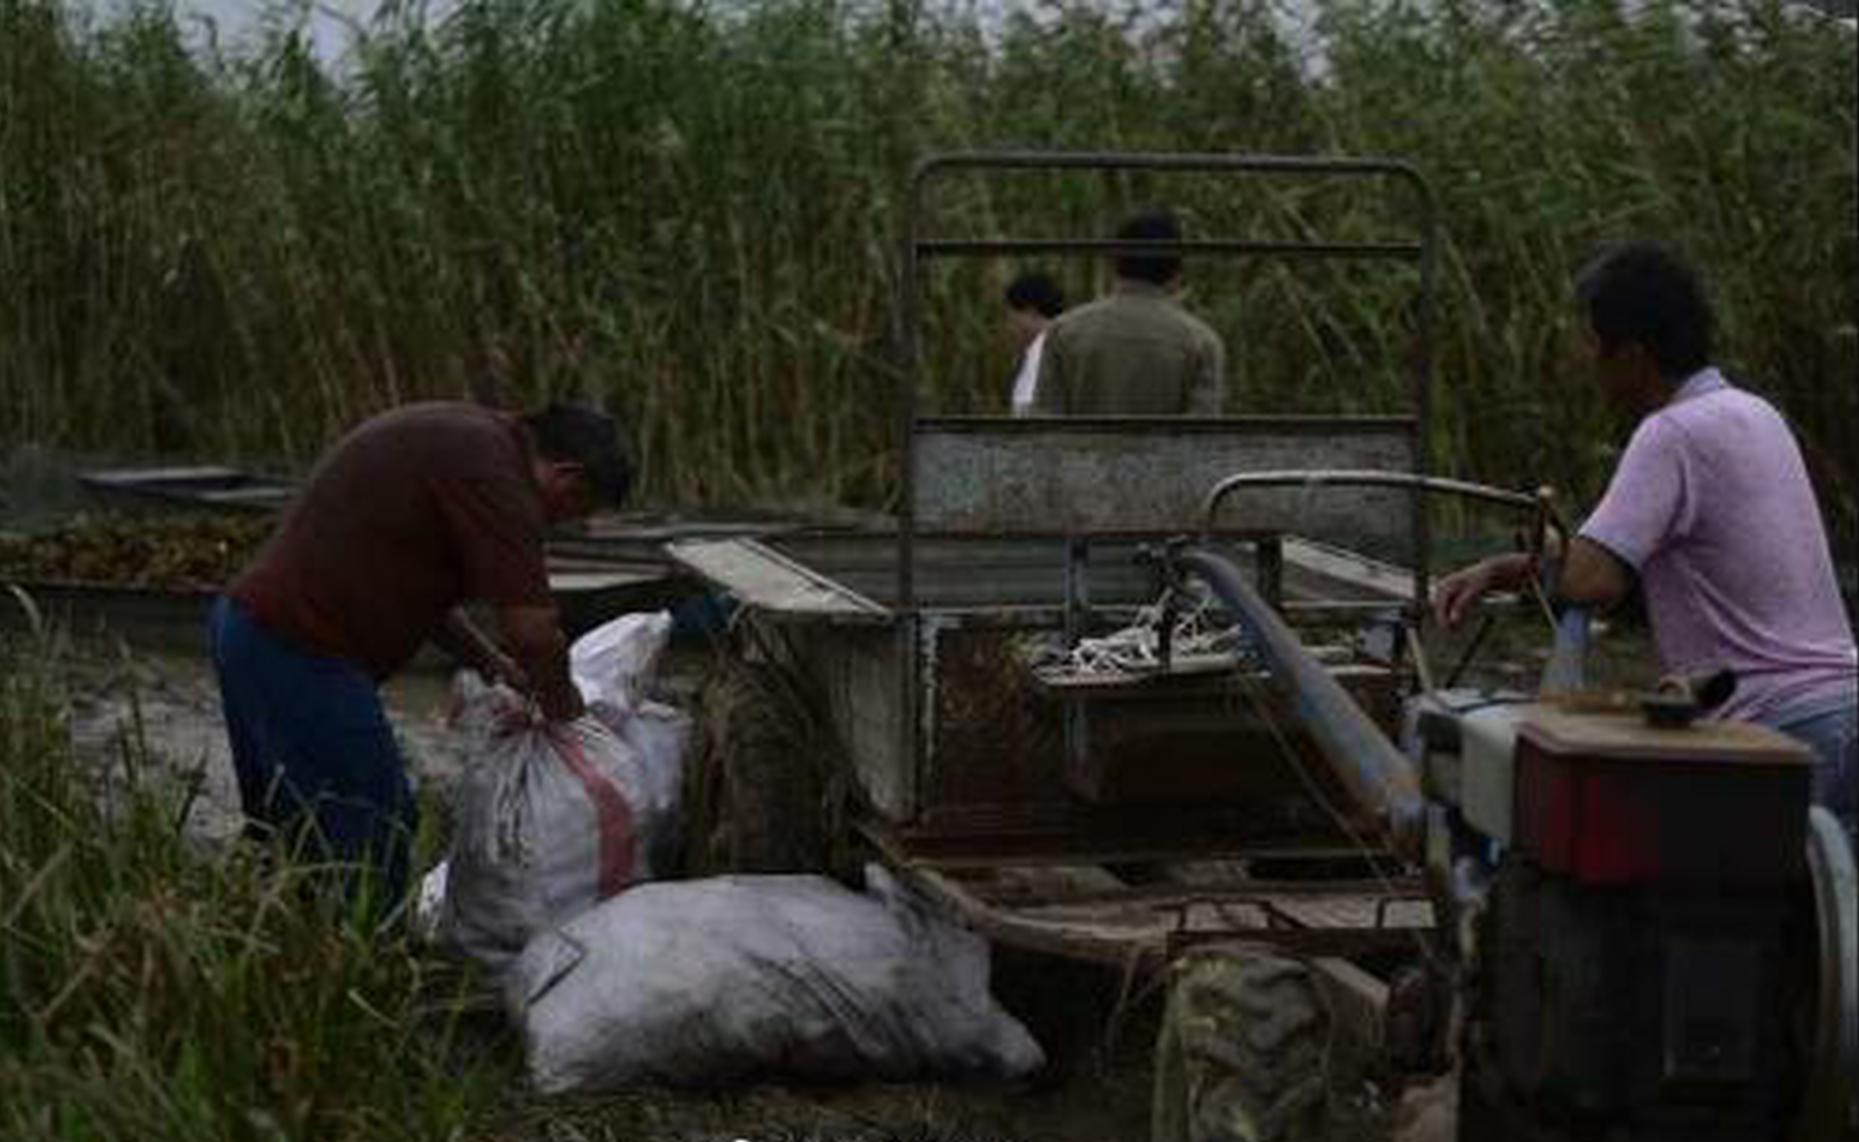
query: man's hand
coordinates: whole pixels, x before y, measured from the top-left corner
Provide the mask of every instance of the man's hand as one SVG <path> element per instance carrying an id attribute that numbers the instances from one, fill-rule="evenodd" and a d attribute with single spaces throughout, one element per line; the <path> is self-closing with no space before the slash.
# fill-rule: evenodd
<path id="1" fill-rule="evenodd" d="M 572 721 L 586 714 L 586 707 L 577 687 L 571 683 L 564 688 L 556 691 L 536 691 L 533 696 L 545 719 L 551 722 Z"/>
<path id="2" fill-rule="evenodd" d="M 477 665 L 478 672 L 488 681 L 502 684 L 527 697 L 534 697 L 534 686 L 526 673 L 513 657 L 495 649 L 483 663 Z"/>
<path id="3" fill-rule="evenodd" d="M 1481 598 L 1491 591 L 1515 589 L 1523 585 L 1531 572 L 1532 558 L 1523 552 L 1490 557 L 1441 579 L 1434 584 L 1432 603 L 1436 622 L 1448 629 L 1457 627 Z"/>
<path id="4" fill-rule="evenodd" d="M 434 642 L 466 667 L 475 671 L 488 682 L 501 683 L 525 695 L 531 695 L 533 686 L 523 668 L 475 625 L 463 609 L 455 608 L 449 613 L 443 626 L 433 638 Z"/>
<path id="5" fill-rule="evenodd" d="M 567 640 L 560 627 L 558 614 L 553 604 L 502 605 L 496 609 L 501 642 L 509 648 L 516 665 L 531 684 L 529 692 L 549 721 L 573 720 L 585 713 L 585 705 L 569 674 L 567 658 Z"/>

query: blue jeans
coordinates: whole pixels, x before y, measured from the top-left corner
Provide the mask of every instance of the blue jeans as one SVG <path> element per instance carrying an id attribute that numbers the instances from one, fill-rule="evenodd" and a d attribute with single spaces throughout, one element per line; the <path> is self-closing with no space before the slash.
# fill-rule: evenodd
<path id="1" fill-rule="evenodd" d="M 1818 760 L 1813 789 L 1814 801 L 1835 814 L 1845 826 L 1849 835 L 1859 836 L 1859 700 L 1852 700 L 1843 705 L 1818 710 L 1784 711 L 1768 722 L 1771 726 L 1804 742 L 1813 748 Z"/>
<path id="2" fill-rule="evenodd" d="M 215 601 L 209 619 L 212 652 L 242 805 L 251 822 L 282 834 L 312 860 L 337 862 L 347 869 L 342 879 L 353 896 L 359 870 L 371 867 L 378 879 L 378 903 L 390 906 L 404 895 L 417 810 L 396 742 L 373 679 L 353 662 L 303 653 L 253 620 L 238 603 L 223 597 Z"/>

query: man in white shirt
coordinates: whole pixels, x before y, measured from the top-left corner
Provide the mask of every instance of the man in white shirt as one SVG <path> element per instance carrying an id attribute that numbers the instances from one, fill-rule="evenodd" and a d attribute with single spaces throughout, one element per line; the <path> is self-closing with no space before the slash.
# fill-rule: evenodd
<path id="1" fill-rule="evenodd" d="M 1054 280 L 1042 271 L 1026 271 L 1015 277 L 1004 291 L 1009 327 L 1022 351 L 1011 394 L 1011 409 L 1014 416 L 1028 416 L 1032 407 L 1040 368 L 1046 330 L 1064 308 L 1063 294 Z"/>

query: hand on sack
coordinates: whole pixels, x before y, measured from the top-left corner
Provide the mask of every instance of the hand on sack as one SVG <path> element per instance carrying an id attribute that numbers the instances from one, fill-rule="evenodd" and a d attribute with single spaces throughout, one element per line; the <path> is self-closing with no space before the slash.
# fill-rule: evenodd
<path id="1" fill-rule="evenodd" d="M 572 721 L 586 714 L 586 706 L 578 689 L 569 681 L 565 687 L 534 695 L 544 717 L 551 722 Z"/>
<path id="2" fill-rule="evenodd" d="M 504 685 L 527 697 L 534 697 L 534 686 L 527 674 L 512 657 L 501 652 L 492 652 L 485 662 L 479 665 L 478 672 L 487 682 Z"/>

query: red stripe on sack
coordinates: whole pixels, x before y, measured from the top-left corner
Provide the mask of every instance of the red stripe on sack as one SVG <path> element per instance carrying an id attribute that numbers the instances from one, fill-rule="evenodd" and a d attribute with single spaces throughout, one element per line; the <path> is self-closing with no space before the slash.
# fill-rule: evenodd
<path id="1" fill-rule="evenodd" d="M 580 783 L 595 807 L 598 832 L 599 870 L 598 891 L 602 899 L 615 895 L 633 880 L 633 824 L 630 806 L 618 788 L 591 763 L 572 731 L 559 731 L 551 726 L 549 736 L 558 754 Z"/>

